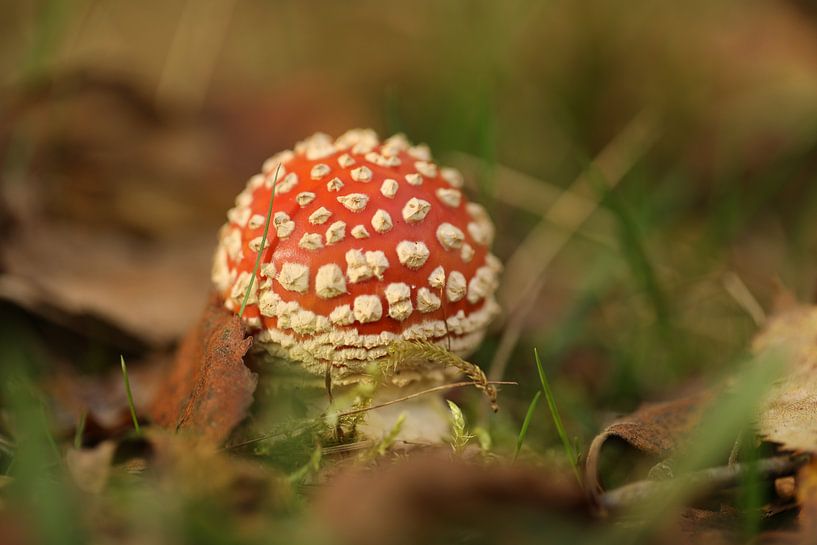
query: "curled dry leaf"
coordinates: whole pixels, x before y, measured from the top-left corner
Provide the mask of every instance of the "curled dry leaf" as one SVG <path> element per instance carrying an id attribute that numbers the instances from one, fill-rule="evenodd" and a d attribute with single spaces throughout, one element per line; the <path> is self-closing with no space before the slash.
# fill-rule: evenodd
<path id="1" fill-rule="evenodd" d="M 817 452 L 817 345 L 814 341 L 817 336 L 817 308 L 789 303 L 777 306 L 778 312 L 768 322 L 753 342 L 753 350 L 759 353 L 776 345 L 785 345 L 789 359 L 783 378 L 775 384 L 760 408 L 757 419 L 758 433 L 763 439 L 780 444 L 787 450 Z M 593 492 L 598 493 L 603 490 L 600 473 L 600 461 L 603 448 L 611 438 L 618 438 L 641 452 L 660 459 L 670 457 L 679 447 L 683 439 L 701 419 L 701 411 L 714 396 L 713 391 L 699 394 L 669 402 L 650 404 L 614 423 L 594 439 L 589 450 L 586 467 L 586 481 Z"/>
<path id="2" fill-rule="evenodd" d="M 601 482 L 600 469 L 603 447 L 613 438 L 621 440 L 642 453 L 661 459 L 666 458 L 679 449 L 683 440 L 701 420 L 702 410 L 713 397 L 712 392 L 704 392 L 667 402 L 645 404 L 635 412 L 614 422 L 593 440 L 588 453 L 586 463 L 586 483 L 590 491 L 595 494 L 601 493 L 604 487 Z"/>
<path id="3" fill-rule="evenodd" d="M 817 307 L 800 305 L 788 307 L 771 318 L 753 344 L 753 349 L 759 351 L 778 345 L 786 347 L 788 360 L 782 378 L 774 384 L 760 408 L 757 421 L 758 434 L 767 441 L 777 443 L 787 450 L 815 453 L 817 449 Z"/>
<path id="4" fill-rule="evenodd" d="M 471 462 L 451 455 L 446 451 L 432 451 L 410 457 L 384 462 L 373 470 L 356 468 L 335 476 L 319 494 L 315 502 L 316 514 L 343 543 L 368 544 L 433 542 L 435 535 L 449 531 L 459 523 L 471 529 L 488 527 L 486 531 L 514 527 L 508 520 L 526 511 L 555 513 L 560 519 L 572 516 L 579 520 L 589 519 L 590 511 L 586 497 L 570 473 L 556 474 L 537 468 Z"/>
<path id="5" fill-rule="evenodd" d="M 200 320 L 185 338 L 177 354 L 174 366 L 161 386 L 151 409 L 152 418 L 158 424 L 167 428 L 190 431 L 209 441 L 220 443 L 227 438 L 235 426 L 243 420 L 252 402 L 257 383 L 257 376 L 245 366 L 243 359 L 252 343 L 252 339 L 248 338 L 238 316 L 223 307 L 217 297 L 213 296 L 204 311 Z"/>

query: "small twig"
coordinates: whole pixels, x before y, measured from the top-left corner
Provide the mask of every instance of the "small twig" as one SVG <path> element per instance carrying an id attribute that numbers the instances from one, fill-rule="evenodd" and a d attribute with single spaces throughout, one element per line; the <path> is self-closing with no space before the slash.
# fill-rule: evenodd
<path id="1" fill-rule="evenodd" d="M 351 443 L 341 444 L 323 448 L 323 455 L 328 456 L 366 449 L 371 447 L 375 444 L 373 440 L 364 440 Z"/>
<path id="2" fill-rule="evenodd" d="M 422 396 L 434 392 L 459 388 L 470 386 L 478 386 L 480 383 L 469 381 L 453 383 L 434 387 L 399 398 L 371 406 L 340 413 L 338 414 L 339 418 L 381 408 Z M 518 385 L 518 382 L 508 381 L 490 381 L 486 384 L 493 385 Z"/>
<path id="3" fill-rule="evenodd" d="M 696 471 L 668 481 L 640 481 L 625 485 L 602 494 L 599 498 L 600 506 L 607 511 L 618 511 L 633 507 L 665 494 L 674 487 L 682 484 L 692 486 L 702 491 L 709 490 L 718 490 L 737 485 L 749 471 L 756 471 L 759 479 L 768 480 L 790 475 L 809 460 L 809 455 L 799 456 L 780 456 L 757 461 L 754 468 L 750 468 L 749 464 L 741 463 Z"/>

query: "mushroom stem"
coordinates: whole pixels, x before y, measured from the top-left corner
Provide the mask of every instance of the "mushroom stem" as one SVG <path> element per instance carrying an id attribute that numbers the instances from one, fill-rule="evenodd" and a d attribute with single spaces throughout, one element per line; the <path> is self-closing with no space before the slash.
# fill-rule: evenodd
<path id="1" fill-rule="evenodd" d="M 446 440 L 450 434 L 450 414 L 445 402 L 443 392 L 459 388 L 472 387 L 482 388 L 483 384 L 475 381 L 462 381 L 429 387 L 427 383 L 418 383 L 405 386 L 381 385 L 375 393 L 369 406 L 349 410 L 339 413 L 338 417 L 348 417 L 366 413 L 366 418 L 358 426 L 358 431 L 367 438 L 379 439 L 393 429 L 402 414 L 405 418 L 397 438 L 404 442 L 429 443 L 440 443 Z M 488 382 L 491 387 L 499 385 L 516 385 L 516 382 Z"/>

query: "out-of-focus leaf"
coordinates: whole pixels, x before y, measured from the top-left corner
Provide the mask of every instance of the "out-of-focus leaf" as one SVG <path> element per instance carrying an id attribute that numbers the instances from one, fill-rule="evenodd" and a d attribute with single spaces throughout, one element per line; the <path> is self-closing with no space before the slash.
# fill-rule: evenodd
<path id="1" fill-rule="evenodd" d="M 771 318 L 760 335 L 755 340 L 753 348 L 758 351 L 777 345 L 785 346 L 789 359 L 785 374 L 773 387 L 761 407 L 757 423 L 759 435 L 768 441 L 780 444 L 783 449 L 817 453 L 817 307 L 800 305 L 784 310 Z"/>
<path id="2" fill-rule="evenodd" d="M 491 533 L 486 527 L 509 529 L 515 516 L 524 519 L 526 513 L 553 514 L 566 524 L 572 519 L 587 522 L 591 507 L 570 472 L 555 474 L 546 470 L 518 465 L 473 463 L 440 450 L 382 463 L 372 470 L 352 469 L 338 475 L 316 496 L 315 506 L 318 516 L 343 543 L 367 544 L 436 542 L 432 536 L 447 535 L 460 524 L 473 532 L 477 528 Z M 504 533 L 501 541 L 512 542 Z"/>
<path id="3" fill-rule="evenodd" d="M 209 287 L 208 273 L 215 232 L 240 181 L 231 186 L 226 164 L 229 153 L 218 141 L 218 130 L 201 120 L 177 119 L 173 113 L 157 108 L 150 96 L 131 80 L 74 73 L 21 89 L 0 103 L 0 201 L 3 243 L 0 247 L 0 296 L 37 315 L 89 338 L 106 340 L 125 347 L 166 346 L 180 338 L 196 319 L 189 311 L 205 303 Z"/>
<path id="4" fill-rule="evenodd" d="M 104 233 L 77 226 L 43 223 L 36 226 L 22 227 L 14 232 L 0 253 L 5 271 L 0 276 L 0 297 L 14 302 L 34 314 L 73 330 L 95 337 L 116 338 L 115 332 L 143 341 L 150 345 L 166 345 L 180 336 L 192 323 L 190 309 L 200 307 L 206 299 L 209 288 L 208 268 L 213 244 L 211 235 L 161 245 L 140 243 L 113 233 Z"/>

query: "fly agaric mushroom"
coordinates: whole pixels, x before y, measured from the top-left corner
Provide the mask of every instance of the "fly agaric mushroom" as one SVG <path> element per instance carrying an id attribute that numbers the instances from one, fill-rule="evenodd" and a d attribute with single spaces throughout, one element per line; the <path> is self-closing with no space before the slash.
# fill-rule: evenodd
<path id="1" fill-rule="evenodd" d="M 237 198 L 221 231 L 211 277 L 227 308 L 238 312 L 251 281 L 258 252 L 262 252 L 258 276 L 253 282 L 242 318 L 256 337 L 256 344 L 277 358 L 301 363 L 308 371 L 322 375 L 329 369 L 335 384 L 353 383 L 365 375 L 370 364 L 387 358 L 389 344 L 398 339 L 432 341 L 463 357 L 479 346 L 487 326 L 500 310 L 494 297 L 502 264 L 489 250 L 495 229 L 485 209 L 462 195 L 463 178 L 457 170 L 436 166 L 426 145 L 412 146 L 402 134 L 381 142 L 372 130 L 350 130 L 335 141 L 321 132 L 268 159 Z M 443 371 L 418 362 L 404 363 L 394 370 L 391 380 L 396 384 L 441 376 Z M 275 192 L 267 240 L 262 241 L 273 185 Z"/>

